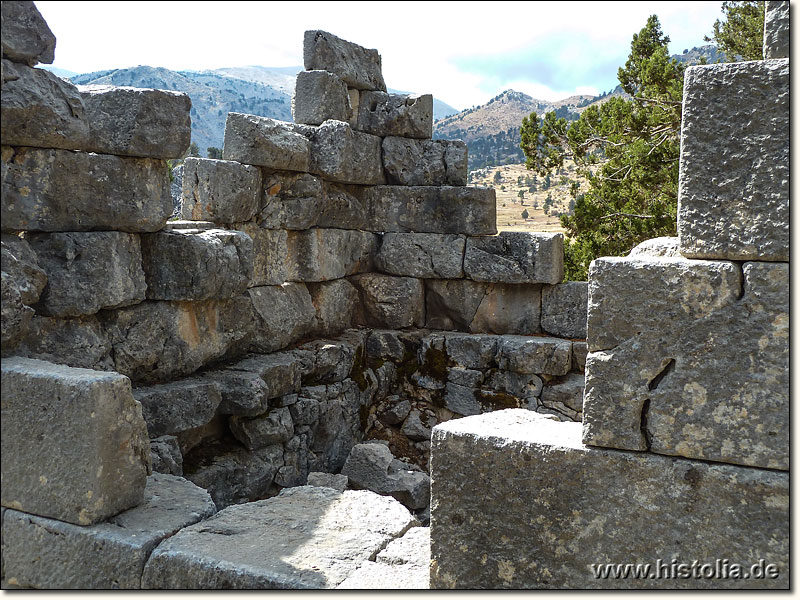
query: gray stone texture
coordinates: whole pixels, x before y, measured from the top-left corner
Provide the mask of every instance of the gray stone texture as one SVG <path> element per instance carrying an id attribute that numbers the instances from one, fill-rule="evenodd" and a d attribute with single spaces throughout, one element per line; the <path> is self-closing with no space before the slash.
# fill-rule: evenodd
<path id="1" fill-rule="evenodd" d="M 62 319 L 35 315 L 30 322 L 30 328 L 19 353 L 34 358 L 75 367 L 102 370 L 115 370 L 111 352 L 112 348 L 109 338 L 97 316 Z"/>
<path id="2" fill-rule="evenodd" d="M 375 265 L 379 271 L 393 275 L 423 278 L 446 279 L 463 277 L 463 263 L 465 236 L 452 234 L 418 233 L 388 233 L 383 236 L 381 245 L 375 259 Z"/>
<path id="3" fill-rule="evenodd" d="M 207 364 L 241 350 L 249 340 L 253 326 L 253 313 L 250 298 L 243 295 L 229 300 L 212 300 L 201 302 L 181 302 L 147 301 L 135 306 L 101 313 L 102 324 L 111 345 L 114 369 L 141 383 L 154 383 L 189 374 Z"/>
<path id="4" fill-rule="evenodd" d="M 586 339 L 586 328 L 588 297 L 588 282 L 571 281 L 550 286 L 546 285 L 542 287 L 541 308 L 541 326 L 543 331 L 558 337 Z"/>
<path id="5" fill-rule="evenodd" d="M 305 31 L 303 47 L 304 66 L 306 70 L 324 70 L 335 74 L 350 87 L 360 90 L 369 90 L 386 91 L 386 86 L 382 75 L 381 58 L 377 50 L 365 48 L 354 43 L 342 39 L 332 34 L 319 30 Z"/>
<path id="6" fill-rule="evenodd" d="M 15 148 L 2 146 L 2 226 L 4 231 L 73 231 L 114 230 L 130 232 L 149 232 L 161 229 L 173 210 L 169 187 L 168 170 L 164 161 L 58 150 Z"/>
<path id="7" fill-rule="evenodd" d="M 656 286 L 644 269 L 628 272 L 624 293 L 616 283 L 618 275 L 609 280 L 596 270 L 591 276 L 594 285 L 603 290 L 603 297 L 609 300 L 613 288 L 626 299 L 627 306 L 651 311 L 647 319 L 634 308 L 621 311 L 617 299 L 596 303 L 597 294 L 591 297 L 589 348 L 593 348 L 593 331 L 604 331 L 627 313 L 637 329 L 615 337 L 616 345 L 589 353 L 586 366 L 586 389 L 584 415 L 584 442 L 594 445 L 637 450 L 774 469 L 789 469 L 789 298 L 788 263 L 745 262 L 743 292 L 740 298 L 737 286 L 706 288 L 704 301 L 687 310 L 686 297 L 692 293 L 689 280 L 680 278 L 681 271 L 707 261 L 683 261 L 679 269 L 665 272 L 663 284 Z M 648 301 L 657 293 L 672 307 L 671 312 L 654 311 Z M 737 284 L 739 266 L 733 265 Z"/>
<path id="8" fill-rule="evenodd" d="M 183 459 L 179 442 L 176 436 L 164 435 L 150 440 L 150 454 L 153 473 L 160 473 L 170 475 L 183 476 Z"/>
<path id="9" fill-rule="evenodd" d="M 277 444 L 282 444 L 289 441 L 294 433 L 294 429 L 291 414 L 288 407 L 274 408 L 267 413 L 254 417 L 232 416 L 229 421 L 232 434 L 250 450 L 254 450 Z"/>
<path id="10" fill-rule="evenodd" d="M 5 516 L 3 524 L 3 535 L 8 549 L 8 577 L 20 586 L 43 589 L 139 589 L 145 564 L 151 553 L 161 541 L 183 528 L 213 515 L 217 511 L 208 493 L 182 478 L 163 474 L 155 474 L 148 478 L 143 503 L 102 523 L 84 527 L 10 510 Z"/>
<path id="11" fill-rule="evenodd" d="M 347 279 L 339 279 L 332 281 L 307 284 L 316 313 L 315 331 L 323 335 L 330 335 L 338 333 L 352 326 L 355 313 L 359 299 L 358 291 Z"/>
<path id="12" fill-rule="evenodd" d="M 9 280 L 18 291 L 22 303 L 30 306 L 37 302 L 47 282 L 47 275 L 38 262 L 37 256 L 26 239 L 10 234 L 3 234 L 0 238 L 0 267 Z"/>
<path id="13" fill-rule="evenodd" d="M 2 331 L 0 338 L 2 342 L 2 356 L 13 354 L 21 340 L 27 335 L 34 313 L 33 309 L 25 305 L 22 301 L 19 288 L 14 284 L 11 276 L 2 271 L 2 279 L 0 285 L 0 320 Z"/>
<path id="14" fill-rule="evenodd" d="M 467 186 L 467 145 L 461 140 L 421 140 L 390 136 L 385 138 L 382 145 L 383 161 L 388 183 L 393 185 L 428 186 L 448 185 L 453 186 Z"/>
<path id="15" fill-rule="evenodd" d="M 248 287 L 253 287 L 269 285 L 281 285 L 287 280 L 288 266 L 288 231 L 276 229 L 264 229 L 252 222 L 238 224 L 232 227 L 244 233 L 252 239 L 253 257 L 252 275 Z"/>
<path id="16" fill-rule="evenodd" d="M 186 230 L 164 231 L 142 236 L 142 262 L 147 283 L 147 298 L 155 300 L 169 300 L 200 301 L 210 299 L 228 299 L 243 293 L 249 285 L 253 272 L 253 240 L 243 232 L 215 229 L 202 231 Z"/>
<path id="17" fill-rule="evenodd" d="M 41 62 L 48 64 L 53 63 L 56 41 L 55 37 L 33 2 L 29 1 L 2 2 L 2 11 L 0 19 L 2 34 L 2 57 L 31 66 Z"/>
<path id="18" fill-rule="evenodd" d="M 340 590 L 400 590 L 429 589 L 429 568 L 415 565 L 404 564 L 396 565 L 390 565 L 382 562 L 364 561 L 359 568 L 352 573 L 336 587 Z"/>
<path id="19" fill-rule="evenodd" d="M 307 481 L 307 486 L 318 487 L 325 487 L 334 489 L 340 492 L 344 492 L 348 484 L 348 479 L 346 475 L 338 474 L 332 474 L 320 472 L 312 472 L 308 474 Z"/>
<path id="20" fill-rule="evenodd" d="M 221 400 L 217 412 L 222 415 L 231 415 L 254 416 L 262 414 L 267 410 L 270 393 L 270 388 L 259 373 L 234 369 L 219 369 L 204 373 L 203 377 L 214 384 L 220 390 Z"/>
<path id="21" fill-rule="evenodd" d="M 351 108 L 346 85 L 338 76 L 333 73 L 323 70 L 313 70 L 299 72 L 296 78 L 294 95 L 292 99 L 292 113 L 294 122 L 309 125 L 321 125 L 325 120 L 349 121 L 353 112 Z"/>
<path id="22" fill-rule="evenodd" d="M 421 95 L 408 95 L 392 94 L 376 91 L 360 92 L 357 110 L 357 123 L 354 127 L 359 130 L 382 137 L 391 136 L 396 136 L 405 138 L 428 139 L 432 138 L 433 122 L 433 96 L 429 94 Z"/>
<path id="23" fill-rule="evenodd" d="M 364 198 L 368 213 L 366 228 L 373 231 L 447 233 L 475 235 L 496 235 L 496 202 L 494 189 L 445 186 L 377 186 L 364 190 Z"/>
<path id="24" fill-rule="evenodd" d="M 281 349 L 304 337 L 313 329 L 316 316 L 316 311 L 307 288 L 303 283 L 285 283 L 279 286 L 268 286 L 249 288 L 248 293 L 253 305 L 255 324 L 252 343 L 253 349 L 260 352 L 270 352 Z"/>
<path id="25" fill-rule="evenodd" d="M 585 379 L 583 374 L 577 373 L 571 373 L 560 380 L 556 380 L 543 387 L 541 391 L 541 404 L 548 408 L 558 411 L 575 420 L 576 414 L 582 412 Z"/>
<path id="26" fill-rule="evenodd" d="M 573 359 L 573 370 L 583 373 L 585 371 L 585 367 L 588 351 L 588 342 L 574 341 L 572 345 Z"/>
<path id="27" fill-rule="evenodd" d="M 310 144 L 307 138 L 298 131 L 298 127 L 293 124 L 265 117 L 230 112 L 227 116 L 223 148 L 223 159 L 275 169 L 281 169 L 293 171 L 308 171 L 310 154 Z"/>
<path id="28" fill-rule="evenodd" d="M 684 89 L 680 175 L 678 198 L 678 230 L 681 254 L 691 258 L 714 258 L 736 260 L 789 261 L 789 58 L 691 67 L 686 70 Z"/>
<path id="29" fill-rule="evenodd" d="M 361 132 L 354 131 L 347 122 L 330 120 L 315 128 L 309 128 L 308 136 L 311 144 L 309 171 L 333 182 L 349 184 L 378 185 L 385 183 L 381 154 L 381 138 Z"/>
<path id="30" fill-rule="evenodd" d="M 398 329 L 423 326 L 424 318 L 424 286 L 422 280 L 413 278 L 392 276 L 373 273 L 351 276 L 350 281 L 359 291 L 360 303 L 357 308 L 355 320 L 358 325 L 381 328 Z"/>
<path id="31" fill-rule="evenodd" d="M 432 447 L 431 586 L 435 588 L 713 588 L 789 587 L 789 494 L 787 473 L 594 448 L 581 445 L 579 423 L 560 423 L 526 410 L 510 410 L 450 421 L 435 428 Z M 780 570 L 778 579 L 664 578 L 597 578 L 591 565 L 645 563 L 670 565 L 673 557 L 680 563 L 714 564 L 717 559 L 750 566 L 762 559 Z"/>
<path id="32" fill-rule="evenodd" d="M 276 352 L 271 354 L 252 354 L 226 368 L 231 371 L 241 371 L 254 373 L 261 377 L 267 387 L 265 393 L 267 400 L 298 392 L 301 386 L 301 363 L 294 352 Z"/>
<path id="33" fill-rule="evenodd" d="M 149 443 L 140 405 L 132 397 L 129 379 L 119 374 L 72 368 L 33 359 L 14 357 L 2 361 L 2 490 L 2 506 L 81 525 L 93 524 L 140 503 L 150 467 Z"/>
<path id="34" fill-rule="evenodd" d="M 790 2 L 781 0 L 770 0 L 766 3 L 763 51 L 764 59 L 790 58 Z"/>
<path id="35" fill-rule="evenodd" d="M 204 425 L 213 418 L 221 401 L 220 390 L 214 382 L 201 378 L 189 378 L 159 385 L 133 388 L 133 396 L 142 406 L 142 414 L 147 425 L 148 435 L 152 438 L 181 432 Z"/>
<path id="36" fill-rule="evenodd" d="M 540 283 L 557 284 L 563 280 L 563 234 L 518 232 L 504 231 L 497 236 L 475 237 L 467 237 L 464 262 L 464 270 L 468 278 L 477 281 L 515 283 Z"/>
<path id="37" fill-rule="evenodd" d="M 201 221 L 207 220 L 219 224 L 228 224 L 248 221 L 256 215 L 260 209 L 262 189 L 261 169 L 253 166 L 231 161 L 186 157 L 183 165 L 181 207 L 181 218 L 190 220 Z"/>
<path id="38" fill-rule="evenodd" d="M 639 257 L 646 256 L 653 257 L 680 258 L 679 241 L 678 237 L 659 237 L 646 240 L 633 248 L 628 255 L 630 257 Z"/>
<path id="39" fill-rule="evenodd" d="M 112 309 L 139 303 L 144 300 L 147 286 L 142 268 L 142 255 L 139 235 L 109 231 L 98 232 L 44 233 L 27 233 L 26 239 L 36 254 L 41 267 L 47 275 L 47 284 L 35 308 L 41 315 L 59 317 L 90 315 L 102 309 Z"/>
<path id="40" fill-rule="evenodd" d="M 571 341 L 550 337 L 532 337 L 508 335 L 498 337 L 497 363 L 500 369 L 523 374 L 539 374 L 557 376 L 566 375 L 571 370 L 572 356 L 572 345 Z"/>
<path id="41" fill-rule="evenodd" d="M 329 281 L 372 270 L 374 257 L 377 251 L 378 240 L 376 235 L 368 232 L 337 229 L 320 229 L 316 228 L 304 231 L 289 231 L 287 239 L 287 280 L 291 281 L 312 282 Z"/>
<path id="42" fill-rule="evenodd" d="M 350 486 L 356 489 L 366 489 L 379 494 L 393 497 L 412 510 L 424 508 L 430 504 L 430 477 L 425 473 L 409 469 L 398 463 L 387 446 L 377 443 L 363 443 L 353 447 L 342 469 L 342 474 L 347 476 Z"/>

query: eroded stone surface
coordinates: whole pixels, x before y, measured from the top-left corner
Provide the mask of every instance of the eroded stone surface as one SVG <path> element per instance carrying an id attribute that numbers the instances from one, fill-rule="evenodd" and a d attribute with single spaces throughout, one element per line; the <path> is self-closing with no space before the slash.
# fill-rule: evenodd
<path id="1" fill-rule="evenodd" d="M 316 282 L 333 280 L 371 270 L 378 243 L 375 234 L 361 231 L 334 229 L 316 229 L 288 232 L 287 243 L 288 254 L 287 261 L 287 279 L 291 281 Z"/>
<path id="2" fill-rule="evenodd" d="M 219 224 L 239 223 L 250 220 L 260 209 L 261 197 L 261 170 L 255 167 L 232 161 L 188 157 L 184 160 L 182 179 L 181 218 L 198 221 L 209 221 Z"/>
<path id="3" fill-rule="evenodd" d="M 307 288 L 303 283 L 285 283 L 279 286 L 254 287 L 247 291 L 252 301 L 255 318 L 255 326 L 252 344 L 253 348 L 260 352 L 271 352 L 285 347 L 303 337 L 311 331 L 315 323 L 316 312 Z"/>
<path id="4" fill-rule="evenodd" d="M 433 98 L 431 94 L 419 95 L 402 95 L 373 91 L 360 93 L 357 109 L 357 123 L 354 127 L 365 132 L 382 137 L 393 136 L 408 138 L 430 139 L 432 135 L 433 115 Z"/>
<path id="5" fill-rule="evenodd" d="M 292 100 L 292 113 L 295 122 L 310 125 L 319 125 L 328 120 L 349 121 L 353 113 L 350 103 L 345 83 L 335 74 L 324 70 L 312 70 L 298 72 L 295 84 L 295 91 Z"/>
<path id="6" fill-rule="evenodd" d="M 276 229 L 264 229 L 252 222 L 237 224 L 234 228 L 244 233 L 252 239 L 252 275 L 249 282 L 249 287 L 253 287 L 283 284 L 287 280 L 288 268 L 288 231 Z"/>
<path id="7" fill-rule="evenodd" d="M 374 263 L 378 270 L 393 275 L 412 277 L 438 279 L 459 278 L 463 276 L 463 261 L 465 236 L 452 234 L 418 233 L 387 233 L 382 238 L 382 242 Z"/>
<path id="8" fill-rule="evenodd" d="M 321 30 L 305 31 L 303 45 L 304 65 L 306 70 L 324 70 L 335 74 L 343 80 L 349 87 L 361 90 L 371 90 L 386 91 L 386 86 L 382 75 L 381 58 L 376 49 L 368 49 Z"/>
<path id="9" fill-rule="evenodd" d="M 388 183 L 396 185 L 429 186 L 445 185 L 456 186 L 465 186 L 467 182 L 467 146 L 463 141 L 441 140 L 420 140 L 391 136 L 384 138 L 382 146 L 383 161 Z"/>
<path id="10" fill-rule="evenodd" d="M 298 131 L 298 127 L 292 124 L 270 118 L 231 112 L 227 115 L 223 149 L 223 159 L 275 169 L 281 169 L 293 171 L 308 171 L 310 152 L 310 144 L 307 138 Z"/>
<path id="11" fill-rule="evenodd" d="M 35 313 L 29 306 L 37 302 L 47 282 L 47 276 L 40 266 L 36 255 L 26 240 L 11 234 L 2 234 L 1 248 L 2 288 L 2 356 L 12 353 L 18 344 L 26 336 Z"/>
<path id="12" fill-rule="evenodd" d="M 221 401 L 220 390 L 216 384 L 206 379 L 196 378 L 190 378 L 168 383 L 134 388 L 133 393 L 135 399 L 141 403 L 143 416 L 146 422 L 149 436 L 153 438 L 169 434 L 173 434 L 204 425 L 212 419 Z"/>
<path id="13" fill-rule="evenodd" d="M 315 128 L 309 128 L 308 135 L 311 145 L 309 170 L 313 173 L 320 175 L 329 181 L 348 184 L 377 185 L 385 183 L 381 157 L 381 138 L 361 132 L 353 130 L 347 122 L 330 120 Z"/>
<path id="14" fill-rule="evenodd" d="M 55 37 L 33 2 L 29 1 L 18 1 L 14 2 L 2 2 L 2 57 L 32 66 L 39 62 L 49 64 L 53 62 L 56 42 Z"/>
<path id="15" fill-rule="evenodd" d="M 786 1 L 774 0 L 766 1 L 763 53 L 764 59 L 790 58 L 790 3 Z"/>
<path id="16" fill-rule="evenodd" d="M 400 329 L 415 326 L 422 326 L 424 311 L 424 288 L 422 280 L 405 277 L 396 277 L 372 273 L 350 277 L 350 282 L 358 289 L 361 301 L 356 312 L 356 323 L 364 326 L 394 329 Z"/>
<path id="17" fill-rule="evenodd" d="M 316 323 L 314 329 L 322 335 L 329 335 L 338 333 L 352 326 L 359 297 L 358 291 L 347 279 L 339 279 L 332 281 L 307 284 L 316 313 Z"/>
<path id="18" fill-rule="evenodd" d="M 586 327 L 588 296 L 588 284 L 584 282 L 566 282 L 551 286 L 543 286 L 541 302 L 541 324 L 542 330 L 555 336 L 569 338 L 586 338 Z"/>
<path id="19" fill-rule="evenodd" d="M 503 231 L 498 236 L 468 237 L 465 250 L 464 269 L 468 278 L 477 281 L 516 283 L 544 283 L 553 284 L 560 283 L 563 278 L 563 234 L 557 234 Z"/>
<path id="20" fill-rule="evenodd" d="M 430 499 L 430 479 L 427 474 L 410 468 L 396 460 L 387 446 L 379 443 L 363 443 L 353 447 L 342 469 L 342 474 L 347 476 L 350 485 L 356 489 L 365 489 L 395 498 L 411 510 L 420 509 L 428 506 Z"/>

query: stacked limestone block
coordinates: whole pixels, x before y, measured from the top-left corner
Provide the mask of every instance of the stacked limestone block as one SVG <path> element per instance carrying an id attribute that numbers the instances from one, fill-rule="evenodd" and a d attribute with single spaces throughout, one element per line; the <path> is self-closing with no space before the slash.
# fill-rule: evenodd
<path id="1" fill-rule="evenodd" d="M 514 411 L 452 422 L 434 430 L 432 460 L 432 585 L 438 587 L 789 588 L 789 263 L 789 110 L 788 3 L 769 3 L 763 61 L 690 67 L 685 78 L 677 239 L 654 241 L 634 250 L 629 257 L 596 259 L 590 267 L 586 372 L 583 425 L 555 423 Z M 478 503 L 459 501 L 479 491 L 492 490 Z M 650 569 L 644 576 L 614 574 L 620 569 Z M 467 467 L 464 457 L 479 458 Z"/>

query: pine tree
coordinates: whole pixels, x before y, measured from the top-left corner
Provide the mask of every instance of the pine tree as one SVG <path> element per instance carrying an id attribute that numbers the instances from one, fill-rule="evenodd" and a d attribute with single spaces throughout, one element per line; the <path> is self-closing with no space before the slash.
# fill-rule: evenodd
<path id="1" fill-rule="evenodd" d="M 716 20 L 713 26 L 713 33 L 712 37 L 705 36 L 703 40 L 715 43 L 720 51 L 724 53 L 728 61 L 747 60 L 763 60 L 763 33 L 765 13 L 765 1 L 728 1 L 722 2 L 722 11 L 725 16 L 725 20 Z"/>

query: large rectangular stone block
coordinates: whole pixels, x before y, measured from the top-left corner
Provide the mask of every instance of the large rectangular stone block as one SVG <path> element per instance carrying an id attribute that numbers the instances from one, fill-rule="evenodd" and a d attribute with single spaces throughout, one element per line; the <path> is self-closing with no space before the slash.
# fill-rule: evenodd
<path id="1" fill-rule="evenodd" d="M 776 469 L 789 469 L 789 296 L 788 263 L 745 262 L 743 289 L 739 283 L 739 266 L 732 263 L 680 260 L 644 263 L 623 259 L 596 260 L 590 273 L 589 345 L 584 406 L 584 443 Z M 730 273 L 728 286 L 718 277 Z M 652 276 L 660 270 L 660 281 Z M 599 339 L 615 342 L 598 344 Z M 611 336 L 597 335 L 608 330 Z"/>
<path id="2" fill-rule="evenodd" d="M 789 493 L 787 473 L 588 447 L 580 443 L 580 424 L 554 421 L 526 410 L 514 409 L 449 421 L 434 428 L 432 441 L 431 586 L 435 588 L 570 588 L 712 588 L 787 588 L 789 584 Z M 651 571 L 643 577 L 599 576 L 598 568 L 640 564 Z M 748 578 L 714 575 L 735 564 L 743 565 Z M 765 577 L 759 579 L 750 574 L 753 563 Z"/>
<path id="3" fill-rule="evenodd" d="M 53 62 L 56 42 L 55 37 L 33 2 L 26 1 L 4 2 L 2 6 L 2 57 L 32 66 L 40 62 L 49 64 Z"/>
<path id="4" fill-rule="evenodd" d="M 47 275 L 47 284 L 36 307 L 39 313 L 47 316 L 64 317 L 94 314 L 102 309 L 111 309 L 138 303 L 144 300 L 147 286 L 142 268 L 142 255 L 139 235 L 107 231 L 100 232 L 44 233 L 27 233 L 26 239 L 36 253 L 39 263 Z"/>
<path id="5" fill-rule="evenodd" d="M 266 117 L 230 112 L 227 117 L 224 137 L 223 152 L 223 159 L 274 169 L 307 172 L 309 167 L 310 149 L 310 141 L 298 131 L 303 131 L 298 126 Z"/>
<path id="6" fill-rule="evenodd" d="M 684 89 L 680 175 L 678 198 L 678 229 L 680 252 L 686 257 L 740 260 L 789 261 L 789 58 L 766 61 L 756 61 L 689 67 L 686 71 Z"/>
<path id="7" fill-rule="evenodd" d="M 87 527 L 83 527 L 16 511 L 8 511 L 3 521 L 3 537 L 7 547 L 9 583 L 23 587 L 46 589 L 139 589 L 145 564 L 151 553 L 161 541 L 186 527 L 211 516 L 217 511 L 207 492 L 182 478 L 163 474 L 155 474 L 148 478 L 143 503 L 104 522 Z"/>
<path id="8" fill-rule="evenodd" d="M 494 190 L 489 188 L 416 186 L 375 186 L 364 190 L 365 205 L 368 211 L 367 229 L 373 231 L 398 232 L 459 233 L 473 235 L 496 235 L 496 200 Z"/>
<path id="9" fill-rule="evenodd" d="M 253 274 L 253 240 L 243 232 L 218 229 L 207 230 L 180 230 L 164 231 L 142 236 L 142 255 L 144 272 L 147 282 L 147 298 L 157 300 L 200 301 L 210 299 L 228 299 L 243 293 L 249 285 Z"/>
<path id="10" fill-rule="evenodd" d="M 140 503 L 150 465 L 148 436 L 140 405 L 133 398 L 129 379 L 121 374 L 79 369 L 32 359 L 15 357 L 2 360 L 2 416 L 0 420 L 2 452 L 2 506 L 81 525 L 93 524 Z"/>
<path id="11" fill-rule="evenodd" d="M 289 231 L 287 239 L 287 281 L 317 282 L 333 280 L 371 270 L 377 249 L 377 236 L 369 232 L 334 229 L 322 229 L 317 228 L 304 231 Z"/>
<path id="12" fill-rule="evenodd" d="M 419 140 L 400 137 L 385 137 L 382 145 L 384 166 L 388 183 L 396 185 L 435 186 L 440 185 L 467 186 L 467 145 L 461 140 Z"/>
<path id="13" fill-rule="evenodd" d="M 324 70 L 335 74 L 339 77 L 350 87 L 362 90 L 373 90 L 386 91 L 386 86 L 382 75 L 381 58 L 376 49 L 368 49 L 356 44 L 342 39 L 332 34 L 319 30 L 305 31 L 303 47 L 304 64 L 305 70 Z"/>
<path id="14" fill-rule="evenodd" d="M 422 280 L 406 277 L 397 277 L 372 273 L 353 276 L 348 280 L 357 288 L 360 296 L 360 303 L 357 308 L 355 320 L 358 325 L 390 329 L 398 329 L 410 327 L 422 327 L 424 319 L 424 286 Z"/>
<path id="15" fill-rule="evenodd" d="M 288 232 L 280 229 L 264 229 L 251 222 L 235 225 L 236 229 L 245 233 L 252 239 L 253 253 L 253 262 L 252 275 L 249 283 L 249 287 L 269 285 L 279 285 L 287 281 L 288 269 Z"/>
<path id="16" fill-rule="evenodd" d="M 561 337 L 585 339 L 587 334 L 588 282 L 571 281 L 550 286 L 545 284 L 542 289 L 542 311 L 541 322 L 542 330 L 555 336 Z"/>
<path id="17" fill-rule="evenodd" d="M 183 166 L 181 208 L 181 218 L 190 220 L 201 221 L 207 220 L 219 224 L 239 223 L 248 221 L 259 212 L 261 201 L 261 170 L 256 167 L 231 161 L 186 157 Z"/>
<path id="18" fill-rule="evenodd" d="M 392 94 L 376 91 L 364 91 L 359 94 L 357 113 L 356 129 L 381 137 L 396 136 L 407 138 L 430 139 L 432 135 L 433 125 L 433 96 L 429 94 L 421 95 L 408 95 Z"/>
<path id="19" fill-rule="evenodd" d="M 316 312 L 307 288 L 303 283 L 287 283 L 277 286 L 268 286 L 249 288 L 248 294 L 252 302 L 255 322 L 252 343 L 252 348 L 259 352 L 271 352 L 283 348 L 307 335 L 314 327 Z"/>
<path id="20" fill-rule="evenodd" d="M 309 283 L 308 287 L 312 302 L 316 310 L 316 322 L 313 330 L 324 335 L 336 334 L 352 326 L 359 299 L 358 291 L 347 279 L 336 279 L 338 280 L 316 283 Z"/>
<path id="21" fill-rule="evenodd" d="M 157 231 L 163 227 L 173 210 L 169 187 L 168 169 L 164 161 L 142 158 L 127 158 L 101 154 L 55 150 L 3 147 L 2 152 L 2 228 L 6 231 L 72 231 L 115 230 L 135 233 Z"/>
<path id="22" fill-rule="evenodd" d="M 298 72 L 295 84 L 295 90 L 292 100 L 292 115 L 296 123 L 312 125 L 319 125 L 327 120 L 350 121 L 353 112 L 350 103 L 347 87 L 343 81 L 335 74 L 324 70 L 313 70 Z"/>
<path id="23" fill-rule="evenodd" d="M 19 350 L 20 355 L 74 367 L 106 371 L 115 369 L 111 354 L 112 346 L 98 316 L 94 315 L 75 318 L 55 318 L 36 315 L 31 319 L 29 332 Z"/>
<path id="24" fill-rule="evenodd" d="M 149 437 L 154 438 L 169 434 L 174 434 L 205 425 L 213 418 L 221 401 L 220 390 L 214 382 L 201 378 L 189 378 L 168 383 L 133 388 L 133 396 L 142 406 L 142 411 L 147 427 Z"/>
<path id="25" fill-rule="evenodd" d="M 763 51 L 763 59 L 790 58 L 790 2 L 783 0 L 767 0 L 765 8 L 765 17 Z"/>
<path id="26" fill-rule="evenodd" d="M 378 185 L 385 183 L 385 179 L 381 157 L 381 138 L 365 133 L 353 130 L 348 123 L 341 121 L 327 121 L 318 127 L 307 127 L 306 132 L 311 144 L 309 171 L 330 181 L 349 184 Z"/>
<path id="27" fill-rule="evenodd" d="M 467 277 L 476 281 L 512 283 L 544 283 L 553 284 L 560 283 L 563 278 L 563 234 L 504 231 L 496 236 L 468 237 L 465 250 L 464 269 Z"/>
<path id="28" fill-rule="evenodd" d="M 465 236 L 453 234 L 415 233 L 388 233 L 383 235 L 381 245 L 375 260 L 376 266 L 380 271 L 394 275 L 423 278 L 444 279 L 459 278 L 463 277 L 463 264 Z"/>

